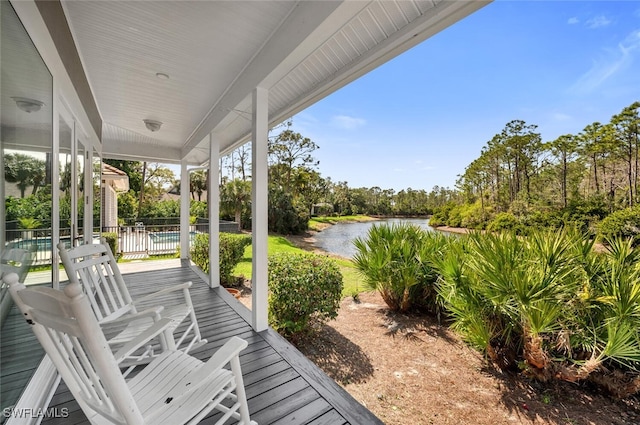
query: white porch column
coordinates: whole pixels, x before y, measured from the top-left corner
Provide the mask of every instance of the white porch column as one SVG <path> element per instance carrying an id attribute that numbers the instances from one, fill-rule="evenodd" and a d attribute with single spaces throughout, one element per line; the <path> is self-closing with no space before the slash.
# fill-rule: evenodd
<path id="1" fill-rule="evenodd" d="M 190 212 L 190 177 L 187 166 L 187 162 L 183 159 L 181 162 L 180 183 L 180 255 L 181 259 L 189 259 L 189 236 L 190 230 L 189 226 Z"/>
<path id="2" fill-rule="evenodd" d="M 210 280 L 209 284 L 211 288 L 218 287 L 220 283 L 219 256 L 219 205 L 220 201 L 219 196 L 219 185 L 218 181 L 219 169 L 219 141 L 213 133 L 209 133 L 210 149 L 208 178 L 209 182 L 208 187 L 208 206 L 209 228 L 209 263 L 210 267 L 209 276 Z"/>
<path id="3" fill-rule="evenodd" d="M 268 90 L 258 87 L 253 92 L 252 137 L 252 264 L 252 326 L 258 332 L 268 328 L 268 296 L 267 251 L 268 225 L 268 164 L 267 160 L 268 148 Z"/>

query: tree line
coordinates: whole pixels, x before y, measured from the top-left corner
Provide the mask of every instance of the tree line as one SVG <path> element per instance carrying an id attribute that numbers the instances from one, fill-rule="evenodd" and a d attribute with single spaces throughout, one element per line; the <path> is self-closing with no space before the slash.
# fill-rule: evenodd
<path id="1" fill-rule="evenodd" d="M 436 186 L 431 192 L 409 188 L 398 191 L 377 187 L 350 187 L 346 181 L 334 181 L 329 177 L 323 177 L 319 171 L 319 161 L 313 156 L 319 145 L 293 129 L 292 122 L 288 121 L 274 129 L 268 142 L 269 180 L 269 230 L 280 233 L 298 233 L 307 229 L 308 220 L 313 215 L 333 215 L 340 216 L 361 214 L 387 216 L 423 216 L 431 214 L 435 208 L 441 207 L 459 199 L 460 195 L 458 191 Z M 246 144 L 221 160 L 220 174 L 221 190 L 221 210 L 223 215 L 243 224 L 246 229 L 250 227 L 250 202 L 251 157 L 250 144 Z"/>
<path id="2" fill-rule="evenodd" d="M 436 211 L 435 222 L 485 229 L 495 220 L 579 220 L 584 227 L 622 208 L 634 207 L 639 201 L 640 102 L 634 102 L 615 115 L 607 123 L 595 122 L 587 125 L 578 134 L 565 134 L 551 141 L 544 141 L 536 126 L 520 120 L 511 121 L 483 147 L 479 156 L 467 166 L 455 186 L 461 195 L 461 202 Z"/>

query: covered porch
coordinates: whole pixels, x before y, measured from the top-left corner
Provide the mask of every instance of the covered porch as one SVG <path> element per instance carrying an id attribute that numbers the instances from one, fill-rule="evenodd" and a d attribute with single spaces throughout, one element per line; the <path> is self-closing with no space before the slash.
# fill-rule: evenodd
<path id="1" fill-rule="evenodd" d="M 163 288 L 189 281 L 194 282 L 191 291 L 201 330 L 208 343 L 190 353 L 204 361 L 228 339 L 234 335 L 246 340 L 249 344 L 240 357 L 251 417 L 261 425 L 290 423 L 319 425 L 364 424 L 383 424 L 379 420 L 278 334 L 271 329 L 258 333 L 251 328 L 249 310 L 221 288 L 209 288 L 200 272 L 187 262 L 176 260 L 158 262 L 150 266 L 149 262 L 129 263 L 123 269 L 133 297 L 138 297 Z M 61 382 L 49 405 L 49 409 L 68 409 L 69 417 L 46 418 L 42 424 L 83 424 L 88 422 L 65 385 Z M 173 293 L 175 300 L 168 297 L 165 301 L 168 306 L 174 301 L 179 302 L 179 293 Z M 206 418 L 202 423 L 212 422 L 210 418 Z"/>
<path id="2" fill-rule="evenodd" d="M 242 358 L 252 416 L 260 423 L 378 423 L 376 418 L 268 327 L 267 284 L 268 139 L 269 129 L 487 4 L 489 0 L 282 1 L 184 2 L 177 1 L 113 2 L 2 0 L 2 98 L 0 168 L 23 156 L 36 162 L 43 173 L 37 184 L 23 182 L 34 195 L 39 187 L 40 205 L 47 205 L 45 245 L 53 264 L 46 284 L 57 288 L 64 279 L 54 247 L 63 239 L 72 244 L 92 243 L 100 202 L 100 191 L 90 190 L 100 178 L 100 165 L 103 158 L 180 164 L 181 192 L 179 243 L 182 263 L 168 269 L 160 267 L 127 275 L 133 292 L 144 293 L 187 280 L 194 280 L 193 299 L 197 301 L 196 312 L 209 343 L 195 353 L 204 358 L 233 334 L 248 340 L 250 344 Z M 220 157 L 251 141 L 253 273 L 252 311 L 244 309 L 220 289 L 218 227 L 210 229 L 210 275 L 198 274 L 189 267 L 189 172 L 206 169 L 210 176 L 218 176 Z M 49 403 L 57 373 L 44 360 L 14 406 L 27 409 L 68 406 L 75 420 L 64 419 L 62 423 L 83 423 L 83 415 L 62 384 Z M 6 227 L 0 234 L 0 247 L 5 247 L 10 200 L 25 199 L 0 173 L 0 220 Z M 207 214 L 210 223 L 219 222 L 219 184 L 211 179 Z M 25 342 L 24 333 L 15 336 Z"/>

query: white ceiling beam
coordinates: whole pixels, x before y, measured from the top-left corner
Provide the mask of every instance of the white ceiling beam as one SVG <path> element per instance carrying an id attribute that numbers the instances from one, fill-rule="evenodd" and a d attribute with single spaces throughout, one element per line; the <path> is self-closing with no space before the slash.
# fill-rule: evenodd
<path id="1" fill-rule="evenodd" d="M 342 2 L 336 1 L 301 1 L 294 6 L 291 12 L 274 33 L 228 88 L 225 93 L 213 106 L 201 123 L 185 142 L 182 148 L 182 157 L 186 156 L 192 148 L 196 146 L 231 112 L 245 98 L 282 62 L 323 22 L 336 11 Z"/>
<path id="2" fill-rule="evenodd" d="M 123 140 L 113 139 L 104 140 L 103 153 L 104 158 L 124 160 L 143 161 L 171 163 L 180 163 L 181 151 L 178 147 L 172 147 L 156 145 L 148 145 L 132 143 Z"/>

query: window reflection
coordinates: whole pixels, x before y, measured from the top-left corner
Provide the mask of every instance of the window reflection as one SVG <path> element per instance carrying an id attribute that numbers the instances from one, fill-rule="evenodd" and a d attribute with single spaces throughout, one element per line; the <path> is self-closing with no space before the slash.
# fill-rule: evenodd
<path id="1" fill-rule="evenodd" d="M 0 0 L 0 170 L 0 248 L 0 275 L 4 270 L 17 271 L 25 283 L 51 285 L 52 279 L 51 259 L 52 175 L 52 139 L 53 118 L 52 77 L 9 2 L 5 0 Z M 43 353 L 33 334 L 13 303 L 0 281 L 0 397 L 0 411 L 15 404 L 40 361 Z M 37 265 L 42 271 L 27 273 L 32 265 Z M 4 421 L 4 416 L 0 415 L 0 422 Z"/>

